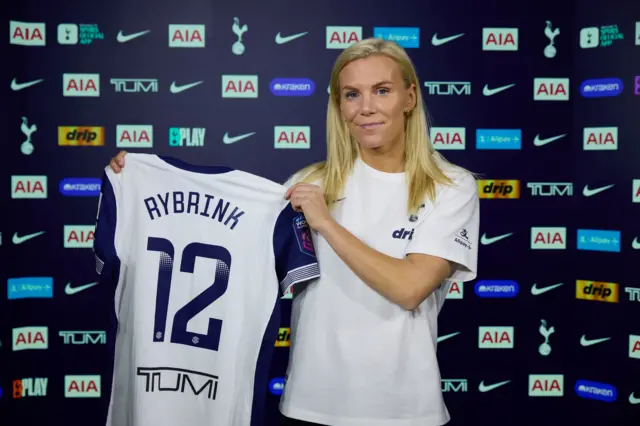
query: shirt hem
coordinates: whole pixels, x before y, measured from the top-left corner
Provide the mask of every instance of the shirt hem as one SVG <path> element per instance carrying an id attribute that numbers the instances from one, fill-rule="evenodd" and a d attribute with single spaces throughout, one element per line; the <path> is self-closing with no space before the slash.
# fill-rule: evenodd
<path id="1" fill-rule="evenodd" d="M 395 418 L 382 419 L 343 417 L 332 416 L 281 405 L 280 410 L 281 414 L 285 416 L 293 419 L 333 426 L 441 426 L 447 424 L 450 420 L 450 415 L 446 412 L 441 414 L 424 417 L 403 419 Z"/>

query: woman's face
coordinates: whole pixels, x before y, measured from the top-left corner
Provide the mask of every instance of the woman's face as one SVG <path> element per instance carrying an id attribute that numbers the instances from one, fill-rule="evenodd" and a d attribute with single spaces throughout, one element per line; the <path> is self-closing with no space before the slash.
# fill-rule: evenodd
<path id="1" fill-rule="evenodd" d="M 339 76 L 340 88 L 340 109 L 351 134 L 363 149 L 375 149 L 383 147 L 389 148 L 393 145 L 404 142 L 404 131 L 405 113 L 411 110 L 415 104 L 415 85 L 405 88 L 400 69 L 394 60 L 382 55 L 375 55 L 366 58 L 353 61 L 343 68 Z"/>

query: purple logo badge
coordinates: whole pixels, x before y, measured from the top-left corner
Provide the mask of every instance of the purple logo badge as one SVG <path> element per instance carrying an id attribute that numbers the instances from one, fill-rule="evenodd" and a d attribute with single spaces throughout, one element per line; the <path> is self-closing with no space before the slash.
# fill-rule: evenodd
<path id="1" fill-rule="evenodd" d="M 640 76 L 636 76 L 635 79 L 635 95 L 640 95 Z"/>

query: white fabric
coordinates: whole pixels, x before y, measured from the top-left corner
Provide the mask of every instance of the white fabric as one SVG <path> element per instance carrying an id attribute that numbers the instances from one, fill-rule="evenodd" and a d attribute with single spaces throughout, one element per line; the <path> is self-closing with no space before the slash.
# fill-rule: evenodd
<path id="1" fill-rule="evenodd" d="M 288 375 L 280 406 L 281 412 L 287 417 L 334 426 L 434 426 L 446 424 L 451 419 L 442 398 L 441 379 L 436 357 L 437 335 L 437 318 L 450 286 L 448 280 L 414 311 L 408 311 L 382 297 L 359 279 L 335 253 L 325 239 L 318 233 L 312 233 L 321 274 L 319 279 L 294 296 L 293 304 L 291 349 Z M 469 281 L 476 277 L 479 213 L 479 203 L 475 178 L 467 172 L 444 170 L 454 181 L 454 186 L 438 187 L 435 203 L 425 202 L 425 207 L 419 211 L 417 220 L 412 222 L 406 212 L 408 189 L 404 173 L 391 174 L 377 171 L 358 159 L 353 172 L 346 185 L 344 197 L 332 214 L 336 221 L 372 248 L 396 258 L 403 258 L 411 252 L 437 256 L 457 263 L 452 280 Z M 411 239 L 393 238 L 394 232 L 402 229 L 409 232 L 396 232 L 396 237 L 413 232 Z"/>

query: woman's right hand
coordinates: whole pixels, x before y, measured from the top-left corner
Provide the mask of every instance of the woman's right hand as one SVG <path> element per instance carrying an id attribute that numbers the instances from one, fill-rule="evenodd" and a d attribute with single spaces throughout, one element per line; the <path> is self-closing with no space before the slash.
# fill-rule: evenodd
<path id="1" fill-rule="evenodd" d="M 125 164 L 125 155 L 128 153 L 125 151 L 120 151 L 116 156 L 112 158 L 109 164 L 111 168 L 115 173 L 119 173 L 124 166 Z"/>

